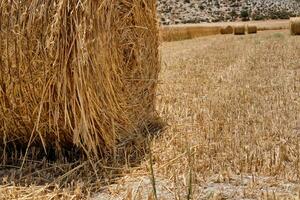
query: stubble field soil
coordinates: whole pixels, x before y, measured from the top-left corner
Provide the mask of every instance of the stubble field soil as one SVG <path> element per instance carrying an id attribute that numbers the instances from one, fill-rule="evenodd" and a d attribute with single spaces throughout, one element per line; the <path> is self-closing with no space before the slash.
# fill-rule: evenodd
<path id="1" fill-rule="evenodd" d="M 164 63 L 160 79 L 157 108 L 160 114 L 169 124 L 167 131 L 153 141 L 152 148 L 157 190 L 159 199 L 187 199 L 190 190 L 192 199 L 299 199 L 300 191 L 300 53 L 299 37 L 291 37 L 287 31 L 266 31 L 256 35 L 236 36 L 231 35 L 221 36 L 212 36 L 190 40 L 166 43 L 162 44 L 162 59 Z M 130 197 L 146 197 L 152 189 L 152 185 L 149 179 L 136 174 L 149 171 L 149 162 L 145 161 L 143 167 L 122 180 L 123 187 L 112 186 L 112 196 L 107 195 L 104 199 L 109 199 Z"/>

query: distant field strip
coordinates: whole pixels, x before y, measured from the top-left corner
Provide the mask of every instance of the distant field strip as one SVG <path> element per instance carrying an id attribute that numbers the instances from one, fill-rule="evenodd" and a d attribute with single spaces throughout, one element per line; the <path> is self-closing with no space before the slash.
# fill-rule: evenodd
<path id="1" fill-rule="evenodd" d="M 220 27 L 216 26 L 217 27 L 209 26 L 210 27 L 204 26 L 180 26 L 176 27 L 163 27 L 161 30 L 162 41 L 176 41 L 181 40 L 190 39 L 203 36 L 215 35 L 220 33 Z"/>
<path id="2" fill-rule="evenodd" d="M 228 22 L 216 23 L 194 24 L 181 25 L 163 26 L 161 28 L 161 35 L 162 41 L 167 41 L 165 42 L 182 40 L 191 39 L 204 36 L 215 35 L 220 34 L 220 31 L 221 27 L 227 26 L 229 25 L 234 26 L 241 23 L 247 25 L 249 24 L 257 26 L 258 31 L 273 30 L 277 30 L 288 29 L 289 27 L 289 20 L 271 20 L 269 21 L 260 21 L 238 22 Z"/>

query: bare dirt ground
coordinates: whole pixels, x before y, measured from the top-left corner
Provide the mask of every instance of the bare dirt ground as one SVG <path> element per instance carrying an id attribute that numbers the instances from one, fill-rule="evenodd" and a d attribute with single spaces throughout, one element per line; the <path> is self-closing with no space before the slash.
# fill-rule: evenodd
<path id="1" fill-rule="evenodd" d="M 152 156 L 148 153 L 134 166 L 130 165 L 126 155 L 124 155 L 126 162 L 117 168 L 111 167 L 102 162 L 92 171 L 88 162 L 73 165 L 57 164 L 46 165 L 41 162 L 44 167 L 38 172 L 34 166 L 28 172 L 26 177 L 38 177 L 39 183 L 30 179 L 19 184 L 16 180 L 26 174 L 19 175 L 16 170 L 5 171 L 0 188 L 0 199 L 78 199 L 111 200 L 154 199 L 154 187 L 159 200 L 208 199 L 299 199 L 300 193 L 300 38 L 289 36 L 288 31 L 265 31 L 255 35 L 236 36 L 232 35 L 221 35 L 205 37 L 191 40 L 163 43 L 161 47 L 163 66 L 159 81 L 157 100 L 157 109 L 162 118 L 168 122 L 167 129 L 151 141 L 150 148 Z M 53 170 L 61 175 L 53 177 Z M 151 181 L 154 174 L 155 182 Z M 97 178 L 94 171 L 99 173 Z"/>

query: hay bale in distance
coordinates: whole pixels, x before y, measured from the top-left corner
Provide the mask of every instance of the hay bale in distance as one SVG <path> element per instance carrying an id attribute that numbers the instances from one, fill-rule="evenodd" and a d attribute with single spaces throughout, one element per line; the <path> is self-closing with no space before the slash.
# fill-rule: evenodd
<path id="1" fill-rule="evenodd" d="M 161 30 L 162 40 L 165 41 L 169 42 L 172 41 L 177 41 L 189 39 L 192 39 L 190 34 L 187 28 L 183 27 L 166 27 Z"/>
<path id="2" fill-rule="evenodd" d="M 32 0 L 2 3 L 0 10 L 0 128 L 0 152 L 6 142 L 13 141 L 20 145 L 34 144 L 46 149 L 50 146 L 59 147 L 73 145 L 83 149 L 89 154 L 96 157 L 105 149 L 110 149 L 119 141 L 127 140 L 137 134 L 144 125 L 156 117 L 155 106 L 155 95 L 158 75 L 160 68 L 158 47 L 159 43 L 159 35 L 156 17 L 156 0 L 138 1 L 106 1 L 102 0 L 77 2 L 72 0 L 50 0 L 46 1 Z"/>
<path id="3" fill-rule="evenodd" d="M 250 34 L 256 34 L 257 32 L 257 26 L 253 25 L 247 25 L 247 33 Z"/>
<path id="4" fill-rule="evenodd" d="M 232 34 L 233 32 L 233 27 L 229 25 L 225 27 L 221 27 L 220 32 L 222 34 Z"/>
<path id="5" fill-rule="evenodd" d="M 245 26 L 246 25 L 238 25 L 234 26 L 234 34 L 237 35 L 244 35 L 246 30 L 244 29 L 246 29 Z"/>
<path id="6" fill-rule="evenodd" d="M 290 31 L 291 35 L 300 35 L 300 17 L 293 17 L 295 18 L 291 18 L 290 21 Z"/>
<path id="7" fill-rule="evenodd" d="M 191 26 L 187 25 L 183 26 L 178 26 L 174 25 L 176 26 L 162 26 L 160 30 L 161 34 L 161 37 L 163 41 L 168 41 L 166 42 L 173 41 L 177 41 L 182 40 L 195 38 L 204 36 L 215 35 L 220 33 L 219 27 L 215 26 Z"/>
<path id="8" fill-rule="evenodd" d="M 220 33 L 219 27 L 215 26 L 207 26 L 209 27 L 201 26 L 189 26 L 191 27 L 187 27 L 187 29 L 188 33 L 191 38 L 195 38 L 204 36 L 215 35 Z"/>

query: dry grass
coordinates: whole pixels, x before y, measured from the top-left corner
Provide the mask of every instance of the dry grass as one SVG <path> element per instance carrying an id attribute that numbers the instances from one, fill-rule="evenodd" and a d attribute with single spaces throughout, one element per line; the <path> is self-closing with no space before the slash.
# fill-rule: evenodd
<path id="1" fill-rule="evenodd" d="M 236 38 L 232 35 L 212 36 L 191 40 L 166 43 L 161 46 L 164 64 L 160 79 L 157 109 L 160 115 L 168 121 L 169 127 L 163 134 L 155 138 L 143 148 L 136 148 L 138 144 L 132 145 L 132 152 L 125 152 L 114 162 L 102 161 L 97 164 L 97 173 L 91 170 L 89 163 L 74 163 L 73 166 L 57 163 L 51 164 L 28 162 L 28 166 L 36 166 L 42 170 L 26 167 L 28 171 L 21 174 L 12 168 L 3 172 L 1 178 L 6 177 L 0 188 L 0 199 L 15 199 L 19 198 L 30 199 L 34 197 L 42 199 L 75 199 L 85 198 L 91 192 L 97 192 L 95 199 L 99 200 L 118 199 L 154 199 L 152 193 L 154 184 L 158 199 L 236 199 L 299 199 L 300 183 L 300 147 L 299 143 L 300 125 L 300 58 L 300 44 L 297 42 L 298 38 L 289 36 L 288 32 L 272 32 L 268 31 L 254 35 L 247 35 Z M 142 150 L 144 148 L 145 153 L 133 154 Z M 105 188 L 103 185 L 116 183 Z M 148 150 L 151 147 L 151 158 Z M 122 157 L 126 158 L 122 164 Z M 57 170 L 57 175 L 52 173 Z"/>
<path id="2" fill-rule="evenodd" d="M 187 195 L 190 190 L 190 171 L 192 171 L 192 199 L 298 199 L 300 187 L 300 161 L 299 157 L 300 111 L 300 65 L 299 54 L 300 47 L 295 38 L 289 36 L 287 32 L 264 32 L 257 35 L 248 35 L 237 38 L 231 35 L 209 37 L 198 39 L 163 44 L 163 59 L 166 64 L 163 68 L 160 78 L 162 83 L 159 88 L 159 98 L 158 110 L 163 117 L 168 119 L 169 128 L 163 135 L 152 142 L 154 169 L 157 179 L 158 196 L 162 195 L 167 199 L 187 199 Z M 120 181 L 120 185 L 111 187 L 111 191 L 103 194 L 114 194 L 117 198 L 132 188 L 134 192 L 149 190 L 150 183 L 140 178 L 140 174 L 147 171 L 148 162 L 144 162 L 144 169 L 136 170 Z M 126 186 L 122 186 L 124 180 Z"/>
<path id="3" fill-rule="evenodd" d="M 27 0 L 19 2 L 0 1 L 0 133 L 0 156 L 3 160 L 28 156 L 29 147 L 41 147 L 40 151 L 35 154 L 61 154 L 63 148 L 67 148 L 72 152 L 76 147 L 89 156 L 99 158 L 107 149 L 111 152 L 115 151 L 115 146 L 141 136 L 142 130 L 156 118 L 155 108 L 155 95 L 158 73 L 160 69 L 158 50 L 159 42 L 155 0 L 141 1 L 134 0 L 128 1 L 94 1 L 50 0 L 46 2 L 37 0 Z M 22 154 L 13 156 L 13 152 L 17 149 Z"/>
<path id="4" fill-rule="evenodd" d="M 296 42 L 298 38 L 288 37 L 287 32 L 281 33 L 267 32 L 256 36 L 248 35 L 235 40 L 233 36 L 214 37 L 185 42 L 169 43 L 164 46 L 164 59 L 166 63 L 161 76 L 163 83 L 160 88 L 160 103 L 158 108 L 162 116 L 169 119 L 170 127 L 162 142 L 157 140 L 154 145 L 156 168 L 166 179 L 171 181 L 175 179 L 182 184 L 181 188 L 185 188 L 187 175 L 189 167 L 186 146 L 190 148 L 194 161 L 194 199 L 199 199 L 209 191 L 229 195 L 229 199 L 251 198 L 256 199 L 268 192 L 273 193 L 280 199 L 280 195 L 294 197 L 296 200 L 299 193 L 300 167 L 299 151 L 300 117 L 300 58 L 300 44 Z M 290 189 L 286 190 L 280 185 L 290 185 Z M 247 182 L 249 175 L 254 180 Z M 230 190 L 236 190 L 236 194 Z"/>

